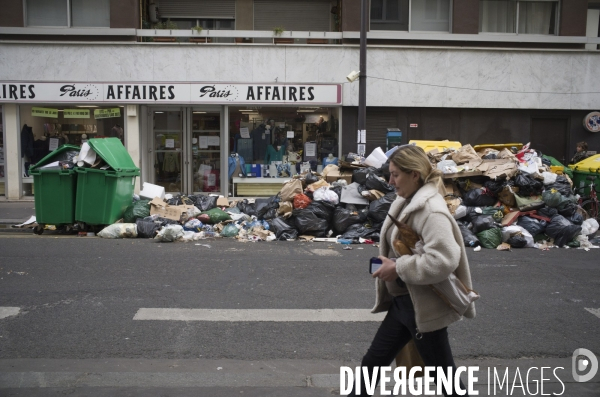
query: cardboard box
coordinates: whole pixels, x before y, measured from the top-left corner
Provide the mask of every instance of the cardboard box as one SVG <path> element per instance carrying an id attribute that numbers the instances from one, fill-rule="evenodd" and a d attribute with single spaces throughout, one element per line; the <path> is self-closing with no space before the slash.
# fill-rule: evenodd
<path id="1" fill-rule="evenodd" d="M 341 171 L 341 173 L 338 169 L 337 171 L 332 171 L 328 173 L 326 177 L 326 181 L 330 183 L 336 181 L 340 179 L 345 179 L 348 185 L 352 183 L 352 172 L 346 171 Z"/>
<path id="2" fill-rule="evenodd" d="M 183 219 L 187 219 L 187 214 L 193 211 L 194 206 L 188 206 L 184 205 L 174 206 L 169 205 L 165 202 L 158 198 L 154 198 L 150 203 L 150 215 L 158 214 L 160 217 L 174 220 L 179 221 Z"/>

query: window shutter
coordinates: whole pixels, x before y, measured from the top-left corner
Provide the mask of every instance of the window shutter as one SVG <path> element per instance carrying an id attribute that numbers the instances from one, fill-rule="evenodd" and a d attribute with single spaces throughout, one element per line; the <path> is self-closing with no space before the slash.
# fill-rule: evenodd
<path id="1" fill-rule="evenodd" d="M 297 1 L 289 0 L 254 0 L 254 30 L 271 30 L 275 27 L 281 26 L 287 31 L 330 31 L 330 16 L 331 2 L 328 0 L 309 0 Z"/>
<path id="2" fill-rule="evenodd" d="M 385 153 L 386 149 L 386 141 L 387 129 L 390 128 L 398 127 L 398 121 L 397 112 L 389 110 L 381 111 L 376 111 L 367 109 L 366 121 L 367 137 L 366 155 L 368 156 L 373 150 L 380 146 Z"/>
<path id="3" fill-rule="evenodd" d="M 231 19 L 235 18 L 235 0 L 206 0 L 202 1 L 194 0 L 159 0 L 158 5 L 160 18 L 198 18 Z"/>

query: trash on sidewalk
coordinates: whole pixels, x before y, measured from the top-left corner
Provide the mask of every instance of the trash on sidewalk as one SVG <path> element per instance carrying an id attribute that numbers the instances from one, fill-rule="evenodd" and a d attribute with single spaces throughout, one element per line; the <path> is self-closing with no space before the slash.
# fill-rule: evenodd
<path id="1" fill-rule="evenodd" d="M 24 222 L 20 224 L 15 225 L 11 225 L 11 228 L 26 228 L 24 227 L 31 228 L 37 226 L 36 218 L 35 216 L 31 216 L 29 219 Z"/>

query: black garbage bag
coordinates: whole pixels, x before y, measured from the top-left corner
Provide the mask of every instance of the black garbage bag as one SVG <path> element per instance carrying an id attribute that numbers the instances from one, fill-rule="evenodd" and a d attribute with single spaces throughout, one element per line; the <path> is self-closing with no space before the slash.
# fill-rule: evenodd
<path id="1" fill-rule="evenodd" d="M 238 202 L 237 205 L 238 208 L 241 212 L 250 216 L 255 216 L 256 214 L 256 203 L 249 203 L 247 199 Z"/>
<path id="2" fill-rule="evenodd" d="M 497 155 L 493 153 L 489 153 L 489 154 L 483 156 L 482 159 L 497 159 Z"/>
<path id="3" fill-rule="evenodd" d="M 391 180 L 390 179 L 390 175 L 389 168 L 390 160 L 388 159 L 375 173 L 383 178 L 387 181 Z"/>
<path id="4" fill-rule="evenodd" d="M 361 237 L 367 239 L 371 239 L 375 241 L 379 241 L 379 230 L 374 228 L 370 228 L 361 224 L 354 224 L 349 226 L 342 236 L 343 239 L 357 239 Z"/>
<path id="5" fill-rule="evenodd" d="M 178 221 L 171 219 L 159 217 L 158 216 L 155 220 L 158 224 L 159 222 L 161 227 L 164 226 L 171 224 L 181 224 Z M 152 220 L 152 218 L 144 218 L 145 221 Z"/>
<path id="6" fill-rule="evenodd" d="M 555 208 L 547 207 L 547 206 L 537 210 L 537 214 L 544 217 L 551 218 L 556 215 L 558 214 L 558 210 Z"/>
<path id="7" fill-rule="evenodd" d="M 166 200 L 167 204 L 173 206 L 184 205 L 181 195 L 177 195 L 179 196 L 172 197 L 171 199 Z"/>
<path id="8" fill-rule="evenodd" d="M 517 225 L 522 227 L 526 230 L 533 236 L 535 236 L 544 232 L 547 226 L 547 221 L 541 220 L 527 216 L 522 216 L 517 220 Z"/>
<path id="9" fill-rule="evenodd" d="M 298 231 L 296 230 L 295 225 L 288 223 L 283 217 L 277 217 L 272 219 L 268 222 L 270 226 L 270 230 L 276 235 L 277 240 L 297 239 L 298 235 Z"/>
<path id="10" fill-rule="evenodd" d="M 576 212 L 577 213 L 575 213 L 569 217 L 566 217 L 567 221 L 568 220 L 575 225 L 582 225 L 582 224 L 584 220 L 582 215 Z"/>
<path id="11" fill-rule="evenodd" d="M 336 206 L 330 202 L 322 201 L 313 201 L 304 209 L 308 209 L 315 213 L 315 215 L 321 219 L 325 219 L 329 223 L 331 223 Z"/>
<path id="12" fill-rule="evenodd" d="M 375 168 L 371 167 L 366 167 L 364 168 L 354 169 L 352 176 L 352 182 L 355 182 L 361 185 L 363 185 L 366 183 L 367 175 L 375 171 Z"/>
<path id="13" fill-rule="evenodd" d="M 218 197 L 214 196 L 200 195 L 201 194 L 197 195 L 188 197 L 194 204 L 197 208 L 204 212 L 217 207 L 217 203 Z"/>
<path id="14" fill-rule="evenodd" d="M 527 174 L 519 174 L 514 178 L 515 186 L 519 186 L 519 195 L 524 197 L 534 195 L 540 195 L 542 192 L 544 187 L 543 182 L 536 179 Z"/>
<path id="15" fill-rule="evenodd" d="M 386 217 L 392 203 L 396 198 L 396 193 L 390 193 L 377 200 L 372 201 L 369 206 L 368 217 L 370 219 L 375 223 L 380 223 L 384 221 Z"/>
<path id="16" fill-rule="evenodd" d="M 373 173 L 368 173 L 366 180 L 365 185 L 369 190 L 373 189 L 385 193 L 395 192 L 395 188 L 390 185 L 384 180 Z"/>
<path id="17" fill-rule="evenodd" d="M 507 185 L 505 181 L 499 179 L 497 180 L 491 180 L 487 181 L 484 185 L 484 187 L 488 189 L 489 193 L 494 197 L 495 197 L 499 196 L 497 195 L 505 188 L 503 187 Z"/>
<path id="18" fill-rule="evenodd" d="M 306 208 L 304 209 L 294 209 L 292 213 L 296 228 L 301 235 L 305 234 L 320 237 L 325 236 L 329 230 L 329 222 L 325 219 L 319 218 L 311 209 Z"/>
<path id="19" fill-rule="evenodd" d="M 462 236 L 465 247 L 473 247 L 480 246 L 481 244 L 479 240 L 475 234 L 470 230 L 468 228 L 466 224 L 462 222 L 457 222 L 458 225 Z"/>
<path id="20" fill-rule="evenodd" d="M 473 189 L 466 192 L 463 196 L 463 203 L 465 206 L 484 207 L 493 206 L 497 200 L 491 194 L 487 189 Z"/>
<path id="21" fill-rule="evenodd" d="M 337 207 L 334 212 L 333 215 L 332 225 L 334 230 L 337 234 L 343 234 L 347 230 L 349 226 L 362 223 L 366 220 L 367 215 L 367 211 L 352 211 L 341 207 Z"/>
<path id="22" fill-rule="evenodd" d="M 470 222 L 477 217 L 482 215 L 482 213 L 476 211 L 477 207 L 470 206 L 466 206 L 466 215 L 462 218 L 460 219 L 466 221 L 467 223 Z"/>
<path id="23" fill-rule="evenodd" d="M 525 238 L 522 234 L 517 234 L 515 235 L 510 237 L 507 241 L 508 244 L 513 248 L 524 248 L 527 244 L 527 242 Z"/>
<path id="24" fill-rule="evenodd" d="M 123 214 L 123 223 L 135 223 L 137 219 L 142 218 L 148 217 L 150 214 L 150 200 L 140 200 L 133 203 L 127 207 Z"/>
<path id="25" fill-rule="evenodd" d="M 339 199 L 341 199 L 341 195 L 343 187 L 341 186 L 338 186 L 334 187 L 330 187 L 330 190 L 334 191 L 338 196 Z M 338 201 L 339 203 L 339 200 Z"/>
<path id="26" fill-rule="evenodd" d="M 264 199 L 255 199 L 256 209 L 256 215 L 259 220 L 271 219 L 273 218 L 264 218 L 269 211 L 274 209 L 276 214 L 279 207 L 279 202 L 280 200 L 279 196 L 274 196 Z"/>
<path id="27" fill-rule="evenodd" d="M 541 159 L 543 165 L 545 165 L 549 167 L 552 165 L 551 161 L 545 157 L 542 157 L 542 161 Z"/>
<path id="28" fill-rule="evenodd" d="M 154 238 L 158 232 L 162 227 L 160 222 L 156 222 L 153 220 L 138 219 L 135 221 L 137 228 L 137 238 Z"/>
<path id="29" fill-rule="evenodd" d="M 473 233 L 477 234 L 486 230 L 499 227 L 492 215 L 482 215 L 477 217 L 472 220 L 473 228 L 472 226 Z"/>
<path id="30" fill-rule="evenodd" d="M 563 216 L 561 215 L 555 215 L 552 220 L 547 226 L 545 232 L 547 235 L 554 238 L 554 244 L 560 247 L 564 246 L 566 244 L 570 241 L 577 235 L 581 233 L 582 227 L 577 225 L 574 225 Z"/>
<path id="31" fill-rule="evenodd" d="M 319 181 L 319 177 L 311 172 L 306 173 L 305 182 L 307 186 L 317 182 Z"/>
<path id="32" fill-rule="evenodd" d="M 559 214 L 567 218 L 572 216 L 573 214 L 577 213 L 577 208 L 578 208 L 577 204 L 571 201 L 566 200 L 564 201 L 558 205 L 557 209 Z"/>
<path id="33" fill-rule="evenodd" d="M 573 193 L 571 185 L 565 176 L 559 175 L 554 183 L 549 185 L 546 185 L 546 190 L 553 189 L 554 189 L 561 193 L 564 197 L 569 197 L 573 195 Z"/>

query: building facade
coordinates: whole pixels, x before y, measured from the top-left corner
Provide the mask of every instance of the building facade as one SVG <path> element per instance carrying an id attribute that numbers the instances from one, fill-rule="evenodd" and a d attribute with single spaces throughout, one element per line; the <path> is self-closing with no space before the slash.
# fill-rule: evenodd
<path id="1" fill-rule="evenodd" d="M 237 153 L 264 175 L 268 165 L 286 158 L 291 162 L 312 161 L 320 166 L 330 154 L 337 158 L 357 150 L 358 83 L 349 83 L 345 76 L 359 65 L 360 0 L 213 0 L 84 1 L 80 0 L 0 0 L 0 91 L 2 151 L 0 193 L 5 200 L 29 200 L 36 192 L 27 168 L 61 143 L 79 144 L 89 137 L 119 137 L 141 171 L 138 189 L 144 181 L 164 186 L 167 192 L 238 194 L 230 154 Z M 401 129 L 403 141 L 448 139 L 472 144 L 522 142 L 565 162 L 572 156 L 577 142 L 585 140 L 593 151 L 600 147 L 600 135 L 585 128 L 583 120 L 600 106 L 600 91 L 594 87 L 600 73 L 598 28 L 600 2 L 585 1 L 371 0 L 367 57 L 367 153 L 379 146 L 384 147 L 387 128 Z"/>

